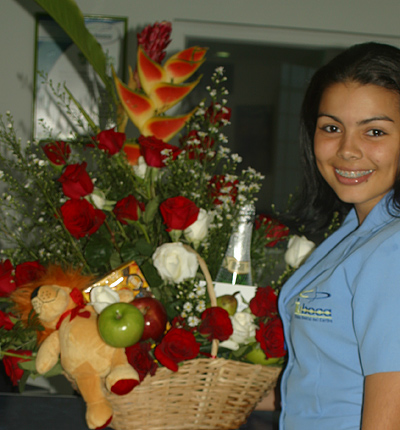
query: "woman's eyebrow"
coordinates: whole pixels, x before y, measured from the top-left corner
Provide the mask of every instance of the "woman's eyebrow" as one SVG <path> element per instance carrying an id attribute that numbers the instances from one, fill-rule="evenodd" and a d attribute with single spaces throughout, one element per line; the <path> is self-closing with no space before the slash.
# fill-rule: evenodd
<path id="1" fill-rule="evenodd" d="M 379 115 L 381 116 L 376 116 L 369 118 L 364 119 L 357 122 L 357 125 L 363 125 L 376 121 L 385 121 L 394 122 L 394 120 L 389 117 L 385 115 Z M 318 118 L 323 117 L 328 117 L 332 119 L 337 122 L 342 123 L 342 121 L 337 117 L 333 115 L 326 113 L 322 112 L 318 114 Z"/>
<path id="2" fill-rule="evenodd" d="M 342 123 L 342 121 L 337 117 L 333 115 L 326 113 L 322 112 L 318 114 L 317 118 L 324 117 L 328 117 L 332 119 L 337 122 Z"/>
<path id="3" fill-rule="evenodd" d="M 365 119 L 358 122 L 357 123 L 358 125 L 362 125 L 367 124 L 374 121 L 387 121 L 394 122 L 394 120 L 389 117 L 385 115 L 380 115 L 382 116 L 377 116 Z"/>

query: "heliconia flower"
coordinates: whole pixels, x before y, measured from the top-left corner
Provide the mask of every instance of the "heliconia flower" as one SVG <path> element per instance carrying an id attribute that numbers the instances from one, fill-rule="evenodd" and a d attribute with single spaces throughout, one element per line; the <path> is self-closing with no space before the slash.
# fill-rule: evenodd
<path id="1" fill-rule="evenodd" d="M 138 46 L 137 65 L 135 72 L 130 71 L 129 85 L 124 84 L 113 71 L 114 80 L 119 98 L 125 114 L 118 113 L 121 119 L 120 131 L 126 128 L 126 114 L 139 130 L 143 136 L 153 136 L 167 142 L 180 131 L 193 115 L 197 108 L 186 114 L 175 116 L 167 116 L 161 115 L 182 100 L 198 83 L 200 78 L 191 83 L 183 84 L 185 80 L 192 76 L 204 61 L 206 49 L 197 47 L 189 48 L 174 55 L 166 62 L 164 67 L 150 56 L 143 45 Z"/>
<path id="2" fill-rule="evenodd" d="M 205 61 L 204 57 L 207 51 L 207 48 L 203 48 L 196 46 L 181 51 L 174 55 L 169 58 L 166 62 L 164 66 L 165 71 L 168 79 L 175 83 L 179 83 L 183 82 L 193 75 L 203 63 Z"/>
<path id="3" fill-rule="evenodd" d="M 151 59 L 139 45 L 137 59 L 137 69 L 140 81 L 142 88 L 146 94 L 149 94 L 154 86 L 158 83 L 162 82 L 166 82 L 166 78 L 164 68 L 159 64 Z"/>
<path id="4" fill-rule="evenodd" d="M 141 131 L 144 136 L 153 136 L 166 142 L 167 142 L 181 130 L 189 120 L 196 110 L 196 108 L 187 114 L 172 117 L 166 116 L 156 116 L 148 120 L 144 125 Z"/>
<path id="5" fill-rule="evenodd" d="M 161 22 L 157 22 L 152 25 L 149 25 L 144 28 L 141 33 L 137 33 L 137 39 L 138 45 L 142 46 L 142 47 L 149 57 L 154 61 L 160 64 L 165 57 L 166 53 L 165 50 L 171 41 L 170 37 L 172 29 L 171 23 L 167 21 L 163 21 Z"/>

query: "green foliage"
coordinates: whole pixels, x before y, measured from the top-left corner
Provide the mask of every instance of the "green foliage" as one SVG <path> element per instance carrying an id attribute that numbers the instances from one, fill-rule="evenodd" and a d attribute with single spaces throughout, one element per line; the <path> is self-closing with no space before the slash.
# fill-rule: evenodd
<path id="1" fill-rule="evenodd" d="M 100 45 L 95 38 L 86 28 L 83 15 L 74 0 L 64 0 L 60 1 L 48 0 L 35 0 L 60 26 L 68 35 L 71 39 L 78 47 L 92 66 L 107 88 L 112 92 L 111 79 L 107 72 L 107 58 Z"/>

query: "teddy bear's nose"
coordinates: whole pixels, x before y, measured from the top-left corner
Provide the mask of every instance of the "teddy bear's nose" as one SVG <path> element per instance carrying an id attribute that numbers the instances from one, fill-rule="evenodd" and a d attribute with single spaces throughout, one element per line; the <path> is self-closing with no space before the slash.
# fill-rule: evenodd
<path id="1" fill-rule="evenodd" d="M 50 287 L 46 285 L 42 285 L 34 290 L 31 295 L 31 300 L 37 297 L 41 302 L 50 302 L 54 300 L 57 294 L 57 292 L 52 288 L 48 288 Z"/>

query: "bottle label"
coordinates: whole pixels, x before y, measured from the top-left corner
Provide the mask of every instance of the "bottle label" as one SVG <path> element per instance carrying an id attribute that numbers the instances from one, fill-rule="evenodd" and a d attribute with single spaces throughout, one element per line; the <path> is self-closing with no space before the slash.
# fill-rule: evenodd
<path id="1" fill-rule="evenodd" d="M 223 265 L 228 271 L 232 273 L 243 274 L 248 274 L 250 271 L 250 262 L 248 261 L 239 261 L 233 257 L 231 256 L 226 256 L 224 260 Z"/>

